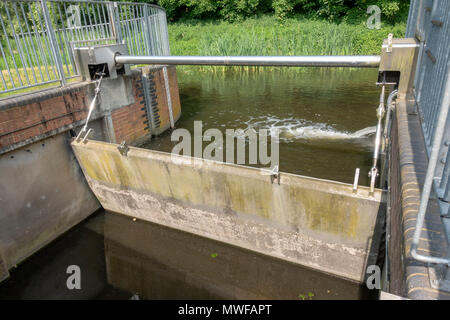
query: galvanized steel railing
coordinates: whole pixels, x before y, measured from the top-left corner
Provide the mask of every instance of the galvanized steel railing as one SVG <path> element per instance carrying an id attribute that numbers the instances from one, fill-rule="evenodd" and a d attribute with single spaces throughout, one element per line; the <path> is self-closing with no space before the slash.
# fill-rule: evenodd
<path id="1" fill-rule="evenodd" d="M 448 118 L 448 113 L 450 101 L 450 0 L 412 0 L 411 3 L 406 35 L 408 37 L 416 37 L 420 42 L 420 50 L 416 72 L 415 87 L 415 96 L 420 116 L 429 158 L 429 163 L 422 193 L 414 237 L 410 252 L 416 259 L 428 262 L 449 264 L 450 260 L 420 255 L 416 252 L 432 188 L 434 185 L 434 190 L 439 200 L 441 215 L 449 217 L 450 189 L 449 177 L 450 173 L 450 122 Z"/>
<path id="2" fill-rule="evenodd" d="M 437 133 L 436 128 L 445 93 L 445 83 L 450 71 L 448 65 L 450 61 L 450 1 L 444 0 L 412 0 L 411 5 L 411 11 L 407 27 L 406 37 L 417 37 L 420 41 L 420 50 L 415 82 L 415 96 L 423 128 L 427 148 L 430 156 L 434 147 L 439 148 L 438 161 L 434 175 L 435 190 L 441 201 L 442 214 L 448 214 L 450 196 L 450 185 L 449 181 L 450 167 L 450 152 L 448 152 L 450 140 L 450 122 L 444 127 L 443 140 L 439 142 L 439 146 L 433 146 L 433 139 Z"/>
<path id="3" fill-rule="evenodd" d="M 126 43 L 130 54 L 137 55 L 154 55 L 161 56 L 170 55 L 166 17 L 164 9 L 154 5 L 139 3 L 75 0 L 1 0 L 0 5 L 0 93 L 8 92 L 51 83 L 60 83 L 64 85 L 67 80 L 78 76 L 75 66 L 72 48 L 92 44 Z"/>

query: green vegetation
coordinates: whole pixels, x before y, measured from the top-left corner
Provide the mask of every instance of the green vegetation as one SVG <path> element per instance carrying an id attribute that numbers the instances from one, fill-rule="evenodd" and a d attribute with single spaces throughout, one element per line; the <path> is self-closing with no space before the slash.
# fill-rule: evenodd
<path id="1" fill-rule="evenodd" d="M 315 294 L 312 292 L 308 292 L 308 294 L 307 295 L 301 294 L 298 295 L 298 298 L 301 300 L 312 300 L 314 298 Z"/>
<path id="2" fill-rule="evenodd" d="M 169 25 L 169 35 L 172 55 L 288 55 L 364 55 L 379 54 L 382 41 L 387 37 L 388 33 L 392 32 L 395 37 L 404 37 L 406 23 L 398 23 L 394 25 L 383 26 L 380 30 L 366 28 L 364 24 L 352 24 L 345 22 L 337 24 L 322 20 L 316 20 L 299 17 L 286 19 L 281 23 L 274 15 L 247 19 L 241 22 L 230 23 L 226 21 L 213 21 L 207 22 L 197 21 L 173 23 Z M 202 70 L 216 70 L 224 68 L 203 67 Z M 192 67 L 184 67 L 183 70 L 188 70 Z"/>
<path id="3" fill-rule="evenodd" d="M 379 54 L 382 41 L 392 32 L 396 38 L 404 36 L 409 5 L 409 1 L 403 0 L 247 0 L 157 0 L 158 4 L 165 8 L 170 21 L 169 28 L 171 51 L 172 55 L 362 55 Z M 368 17 L 367 8 L 371 5 L 377 5 L 381 10 L 382 29 L 368 29 L 365 24 Z M 225 70 L 225 68 L 204 67 L 200 70 Z M 183 67 L 184 71 L 192 67 Z"/>
<path id="4" fill-rule="evenodd" d="M 157 0 L 156 3 L 165 8 L 169 19 L 173 21 L 188 19 L 222 19 L 230 22 L 241 21 L 247 18 L 261 15 L 274 13 L 277 18 L 283 20 L 286 18 L 299 14 L 307 16 L 311 18 L 321 18 L 335 22 L 340 22 L 344 20 L 348 22 L 357 23 L 366 19 L 365 14 L 369 5 L 377 5 L 381 10 L 382 18 L 385 22 L 392 23 L 404 21 L 408 12 L 409 0 Z M 140 0 L 140 2 L 149 2 L 146 0 Z"/>
<path id="5" fill-rule="evenodd" d="M 409 1 L 405 0 L 265 0 L 158 0 L 157 3 L 166 9 L 169 21 L 169 35 L 172 55 L 332 55 L 362 55 L 379 54 L 382 41 L 392 32 L 395 37 L 404 37 Z M 25 83 L 27 75 L 32 84 L 57 78 L 50 53 L 44 40 L 34 35 L 25 39 L 31 47 L 40 48 L 39 43 L 45 48 L 29 54 L 28 59 L 30 63 L 23 65 L 19 57 L 19 49 L 11 37 L 7 43 L 4 32 L 0 32 L 0 43 L 4 49 L 11 45 L 12 55 L 0 56 L 0 68 L 8 88 L 12 88 L 12 84 L 20 86 L 19 78 Z M 382 29 L 368 29 L 365 24 L 368 17 L 367 6 L 377 4 L 381 8 Z M 200 71 L 247 70 L 259 70 L 253 67 L 232 68 L 220 67 L 179 67 L 180 70 L 195 72 Z M 31 13 L 21 19 L 14 17 L 6 26 L 6 30 L 25 28 Z M 65 76 L 73 75 L 70 66 L 64 65 Z M 0 13 L 7 22 L 4 4 L 0 4 Z M 36 65 L 39 56 L 41 68 L 28 68 L 28 65 Z M 35 9 L 31 3 L 30 12 L 35 14 Z M 11 70 L 11 75 L 6 69 L 7 64 Z M 147 0 L 131 0 L 142 2 L 151 2 Z M 296 68 L 288 70 L 305 70 Z M 45 65 L 49 66 L 48 72 Z M 42 87 L 52 86 L 47 84 Z"/>

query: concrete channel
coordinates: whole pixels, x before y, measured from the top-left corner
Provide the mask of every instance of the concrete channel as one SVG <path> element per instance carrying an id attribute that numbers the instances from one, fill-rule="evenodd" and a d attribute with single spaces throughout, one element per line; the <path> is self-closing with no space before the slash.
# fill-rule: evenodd
<path id="1" fill-rule="evenodd" d="M 449 130 L 445 123 L 449 108 L 450 66 L 446 52 L 448 41 L 449 3 L 424 7 L 424 1 L 412 1 L 407 33 L 408 38 L 394 39 L 391 35 L 382 43 L 380 56 L 242 57 L 191 57 L 160 55 L 129 55 L 126 43 L 76 48 L 77 66 L 83 81 L 38 92 L 1 99 L 0 112 L 0 281 L 7 279 L 11 271 L 70 229 L 101 208 L 107 211 L 104 223 L 104 246 L 97 247 L 105 256 L 105 270 L 109 284 L 129 292 L 142 292 L 145 297 L 167 297 L 182 279 L 195 298 L 291 298 L 297 289 L 306 290 L 316 278 L 323 282 L 319 288 L 340 286 L 351 291 L 345 298 L 362 298 L 371 296 L 364 287 L 372 267 L 383 268 L 383 298 L 450 299 L 450 288 L 448 255 L 450 183 Z M 181 114 L 181 109 L 175 65 L 263 65 L 293 67 L 378 67 L 378 78 L 373 81 L 382 87 L 379 106 L 376 111 L 377 125 L 370 188 L 286 173 L 262 174 L 259 169 L 204 159 L 187 157 L 139 148 L 145 141 L 174 127 Z M 222 263 L 212 268 L 202 268 L 202 264 L 214 248 L 220 248 L 225 254 Z M 159 273 L 166 292 L 154 293 L 145 275 Z M 385 105 L 385 93 L 394 89 L 395 97 Z M 174 259 L 163 249 L 176 251 L 180 259 Z M 131 70 L 129 64 L 152 64 Z M 97 89 L 99 73 L 103 82 L 101 90 Z M 277 288 L 277 280 L 288 288 Z M 382 119 L 388 119 L 382 133 Z M 439 16 L 443 21 L 429 18 Z"/>
<path id="2" fill-rule="evenodd" d="M 375 264 L 378 257 L 385 207 L 383 201 L 383 192 L 379 189 L 371 197 L 367 188 L 361 187 L 355 195 L 352 185 L 282 173 L 275 182 L 270 176 L 261 174 L 259 169 L 240 166 L 203 159 L 194 159 L 180 156 L 175 158 L 170 154 L 131 147 L 125 156 L 119 152 L 118 145 L 94 141 L 80 142 L 74 141 L 72 147 L 91 189 L 106 210 L 124 214 L 140 219 L 160 224 L 279 258 L 351 280 L 363 282 L 367 265 Z"/>

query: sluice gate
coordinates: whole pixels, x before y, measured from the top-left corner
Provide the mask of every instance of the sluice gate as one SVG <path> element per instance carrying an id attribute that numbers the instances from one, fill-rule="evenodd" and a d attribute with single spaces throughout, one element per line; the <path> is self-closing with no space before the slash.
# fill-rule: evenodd
<path id="1" fill-rule="evenodd" d="M 450 105 L 450 66 L 449 62 L 450 2 L 423 0 L 411 0 L 406 38 L 393 39 L 391 34 L 382 44 L 379 56 L 238 57 L 170 56 L 163 9 L 143 4 L 101 2 L 101 6 L 111 13 L 107 23 L 96 25 L 112 36 L 104 39 L 92 39 L 87 35 L 70 39 L 53 36 L 52 18 L 45 0 L 36 13 L 44 15 L 48 39 L 58 74 L 47 83 L 60 82 L 64 87 L 2 100 L 0 123 L 0 167 L 4 172 L 0 187 L 2 193 L 0 219 L 0 282 L 8 277 L 12 268 L 102 206 L 107 210 L 122 214 L 111 217 L 106 225 L 112 230 L 109 255 L 110 271 L 126 269 L 120 253 L 149 238 L 144 235 L 132 239 L 116 232 L 126 216 L 150 222 L 158 241 L 164 238 L 164 228 L 172 230 L 171 239 L 187 239 L 181 233 L 198 236 L 195 243 L 209 239 L 275 260 L 292 272 L 300 267 L 350 283 L 365 286 L 365 278 L 374 267 L 383 265 L 382 291 L 413 299 L 450 299 L 449 245 L 450 161 L 448 116 Z M 376 134 L 369 188 L 358 186 L 358 169 L 352 185 L 274 171 L 264 174 L 258 169 L 132 147 L 175 126 L 181 112 L 176 76 L 175 65 L 192 65 L 378 68 L 378 78 L 373 81 L 381 87 L 380 102 L 376 114 Z M 145 48 L 133 47 L 127 19 L 121 21 L 117 11 L 128 6 L 143 9 L 139 20 L 145 30 Z M 2 93 L 36 86 L 38 82 L 28 79 L 26 83 L 4 85 Z M 80 76 L 82 82 L 66 85 L 64 64 L 70 77 Z M 125 289 L 121 273 L 112 272 L 110 280 Z M 65 64 L 58 58 L 58 45 L 68 50 Z M 160 261 L 177 264 L 167 254 L 158 252 Z M 130 69 L 129 64 L 151 64 L 150 68 Z M 29 190 L 21 198 L 16 195 L 25 183 Z M 148 23 L 153 17 L 162 23 L 155 29 Z M 20 40 L 14 29 L 7 39 Z M 236 266 L 231 260 L 222 270 Z M 196 264 L 191 262 L 185 269 L 194 270 Z M 232 274 L 219 285 L 227 286 Z M 195 252 L 205 254 L 206 245 Z M 57 34 L 71 29 L 62 27 Z"/>
<path id="2" fill-rule="evenodd" d="M 382 190 L 378 190 L 370 197 L 368 188 L 361 186 L 355 194 L 352 185 L 284 173 L 280 173 L 277 180 L 268 175 L 263 175 L 259 169 L 201 159 L 197 159 L 160 152 L 131 147 L 125 155 L 119 151 L 118 145 L 94 141 L 81 142 L 73 141 L 72 147 L 93 192 L 106 210 L 124 214 L 234 245 L 279 258 L 357 282 L 363 282 L 366 265 L 375 265 L 378 258 L 385 207 Z"/>
<path id="3" fill-rule="evenodd" d="M 381 141 L 381 122 L 384 112 L 385 87 L 394 81 L 401 84 L 398 88 L 398 95 L 403 98 L 412 91 L 410 84 L 415 73 L 408 68 L 415 62 L 417 55 L 417 42 L 413 39 L 393 39 L 391 35 L 384 43 L 381 56 L 214 57 L 199 57 L 127 56 L 125 47 L 119 51 L 114 47 L 102 46 L 77 49 L 85 79 L 97 80 L 92 71 L 101 72 L 107 68 L 112 77 L 120 77 L 120 70 L 131 63 L 182 65 L 234 65 L 304 67 L 379 67 L 379 81 L 383 88 L 377 115 L 378 123 L 370 187 L 359 187 L 357 176 L 353 185 L 276 172 L 268 175 L 258 169 L 201 159 L 128 147 L 126 144 L 111 144 L 89 140 L 89 132 L 73 140 L 72 147 L 91 189 L 105 209 L 237 246 L 295 263 L 349 280 L 364 283 L 369 267 L 380 266 L 382 256 L 384 216 L 386 209 L 384 192 L 374 187 L 378 177 L 379 148 Z"/>

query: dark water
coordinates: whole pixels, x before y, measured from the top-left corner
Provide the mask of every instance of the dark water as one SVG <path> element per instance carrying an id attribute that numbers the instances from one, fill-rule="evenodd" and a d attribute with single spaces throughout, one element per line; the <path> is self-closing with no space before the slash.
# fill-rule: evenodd
<path id="1" fill-rule="evenodd" d="M 203 72 L 193 74 L 178 72 L 182 112 L 177 128 L 186 128 L 193 134 L 194 121 L 202 120 L 203 130 L 216 127 L 224 133 L 226 129 L 245 129 L 250 128 L 280 129 L 280 171 L 352 183 L 355 168 L 361 168 L 360 184 L 367 185 L 368 179 L 365 173 L 369 171 L 373 149 L 373 141 L 379 97 L 379 89 L 375 86 L 377 70 L 308 69 L 303 72 L 284 72 L 280 70 L 265 72 L 216 74 Z M 176 142 L 170 141 L 170 132 L 147 143 L 146 148 L 170 152 Z"/>
<path id="2" fill-rule="evenodd" d="M 142 221 L 134 221 L 128 217 L 100 211 L 59 238 L 13 270 L 9 279 L 0 284 L 0 299 L 127 299 L 137 293 L 140 298 L 153 299 L 231 299 L 238 298 L 261 299 L 303 299 L 309 295 L 314 299 L 360 299 L 376 297 L 376 292 L 369 292 L 359 285 L 290 263 L 222 243 Z M 252 126 L 256 128 L 278 128 L 282 130 L 280 149 L 280 170 L 300 174 L 352 183 L 354 170 L 357 166 L 365 173 L 369 170 L 373 135 L 366 135 L 375 124 L 378 92 L 375 86 L 376 70 L 342 71 L 310 70 L 304 73 L 289 73 L 273 72 L 265 73 L 217 75 L 207 73 L 191 75 L 178 73 L 183 114 L 177 126 L 193 131 L 193 120 L 202 120 L 204 128 L 234 129 Z M 69 290 L 66 285 L 67 275 L 66 270 L 69 265 L 78 265 L 82 271 L 81 290 Z M 147 147 L 170 152 L 173 146 L 168 133 L 148 143 Z M 361 174 L 360 183 L 367 183 L 365 174 Z"/>
<path id="3" fill-rule="evenodd" d="M 133 296 L 142 299 L 294 299 L 352 299 L 363 299 L 376 298 L 377 292 L 370 292 L 365 288 L 357 284 L 291 263 L 236 247 L 151 223 L 112 213 L 107 213 L 101 210 L 56 240 L 11 271 L 11 277 L 0 285 L 0 299 L 129 299 Z M 70 265 L 78 265 L 81 271 L 81 290 L 69 290 L 65 284 L 69 275 L 65 272 Z"/>

